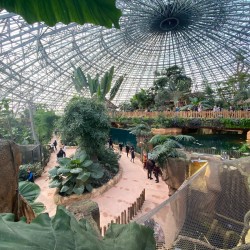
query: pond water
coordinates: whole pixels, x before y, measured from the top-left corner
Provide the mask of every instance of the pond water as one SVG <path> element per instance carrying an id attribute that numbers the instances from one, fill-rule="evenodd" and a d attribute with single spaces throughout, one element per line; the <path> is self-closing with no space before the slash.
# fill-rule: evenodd
<path id="1" fill-rule="evenodd" d="M 245 141 L 246 135 L 230 134 L 216 134 L 208 135 L 188 134 L 190 135 L 194 137 L 195 137 L 196 141 L 193 143 L 181 143 L 185 146 L 196 148 L 210 148 L 220 150 L 238 150 L 242 145 Z M 130 132 L 131 131 L 125 129 L 111 128 L 110 135 L 112 137 L 113 141 L 115 144 L 122 143 L 125 145 L 127 144 L 131 146 L 133 145 L 135 148 L 136 152 L 140 152 L 140 147 L 139 149 L 136 145 L 136 137 L 128 132 Z"/>
<path id="2" fill-rule="evenodd" d="M 192 136 L 197 140 L 193 143 L 185 143 L 183 144 L 190 147 L 201 148 L 212 148 L 220 150 L 238 150 L 242 145 L 245 141 L 246 135 L 230 134 L 218 134 L 206 135 L 188 134 Z"/>

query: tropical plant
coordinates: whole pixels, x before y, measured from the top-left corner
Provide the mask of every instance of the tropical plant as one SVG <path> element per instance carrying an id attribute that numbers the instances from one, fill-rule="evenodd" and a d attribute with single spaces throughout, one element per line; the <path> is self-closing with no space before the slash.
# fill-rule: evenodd
<path id="1" fill-rule="evenodd" d="M 35 202 L 35 201 L 40 194 L 40 188 L 37 184 L 30 182 L 25 181 L 21 181 L 20 183 L 19 181 L 19 193 L 28 203 L 30 205 L 32 209 L 35 213 L 37 215 L 41 213 L 45 210 L 45 207 L 43 203 L 39 202 Z"/>
<path id="2" fill-rule="evenodd" d="M 30 169 L 30 170 L 34 175 L 35 178 L 40 177 L 43 171 L 43 169 L 41 165 L 41 162 L 35 162 L 37 163 L 24 164 L 19 166 L 19 181 L 26 181 L 27 179 L 28 173 L 27 175 L 27 170 Z"/>
<path id="3" fill-rule="evenodd" d="M 150 154 L 150 158 L 151 158 L 158 162 L 158 164 L 162 167 L 165 165 L 168 158 L 185 158 L 185 154 L 177 149 L 178 148 L 183 148 L 182 143 L 181 145 L 180 141 L 195 141 L 195 138 L 191 136 L 183 135 L 154 135 L 149 142 L 150 143 L 154 146 L 153 150 Z"/>
<path id="4" fill-rule="evenodd" d="M 133 111 L 134 109 L 130 102 L 126 102 L 128 101 L 121 103 L 119 105 L 119 109 L 122 111 Z"/>
<path id="5" fill-rule="evenodd" d="M 184 106 L 179 109 L 182 110 L 196 110 L 200 104 L 202 106 L 202 110 L 205 110 L 212 109 L 212 107 L 208 102 L 207 100 L 203 100 L 198 98 L 199 97 L 189 97 L 190 104 Z"/>
<path id="6" fill-rule="evenodd" d="M 245 143 L 239 148 L 241 149 L 237 150 L 242 153 L 250 153 L 250 148 L 249 144 Z"/>
<path id="7" fill-rule="evenodd" d="M 148 109 L 149 107 L 154 105 L 154 95 L 151 91 L 151 89 L 146 89 L 148 90 L 143 89 L 139 89 L 141 90 L 135 94 L 130 100 L 131 106 L 136 109 Z"/>
<path id="8" fill-rule="evenodd" d="M 98 160 L 101 165 L 106 169 L 112 173 L 117 173 L 119 169 L 119 166 L 118 161 L 120 157 L 118 153 L 115 153 L 112 149 L 106 148 L 102 151 L 98 152 Z"/>
<path id="9" fill-rule="evenodd" d="M 65 109 L 64 115 L 62 116 L 61 123 L 61 128 L 62 134 L 68 135 L 74 139 L 78 141 L 80 147 L 85 150 L 92 160 L 97 160 L 97 152 L 103 151 L 105 145 L 107 141 L 110 128 L 110 121 L 104 105 L 100 103 L 93 99 L 89 99 L 81 97 L 77 97 L 72 99 L 68 104 Z"/>
<path id="10" fill-rule="evenodd" d="M 150 146 L 149 141 L 152 135 L 151 131 L 151 127 L 146 123 L 141 123 L 136 126 L 129 129 L 131 134 L 135 135 L 138 143 L 141 148 L 141 161 L 142 159 L 144 149 L 148 154 Z"/>
<path id="11" fill-rule="evenodd" d="M 156 96 L 162 92 L 164 89 L 165 95 L 165 101 L 169 100 L 173 101 L 175 106 L 178 106 L 178 102 L 189 94 L 191 93 L 192 82 L 191 78 L 186 76 L 183 72 L 183 71 L 184 70 L 176 65 L 171 67 L 170 67 L 161 71 L 162 72 L 155 72 L 156 77 L 157 76 L 161 76 L 154 82 L 153 88 L 156 92 Z"/>
<path id="12" fill-rule="evenodd" d="M 68 158 L 62 158 L 58 160 L 59 165 L 49 171 L 50 178 L 52 179 L 50 185 L 51 188 L 55 188 L 55 187 L 59 189 L 60 194 L 65 195 L 69 195 L 73 193 L 78 194 L 82 194 L 85 190 L 91 192 L 93 188 L 91 184 L 91 179 L 98 179 L 102 177 L 104 172 L 102 168 L 99 163 L 95 163 L 89 159 L 85 151 L 79 151 L 72 159 Z"/>
<path id="13" fill-rule="evenodd" d="M 3 99 L 0 103 L 0 138 L 6 139 L 10 139 L 20 144 L 27 144 L 31 142 L 31 133 L 30 129 L 29 124 L 27 121 L 27 117 L 25 117 L 25 112 L 19 113 L 20 117 L 16 118 L 13 111 L 11 108 L 9 99 Z"/>
<path id="14" fill-rule="evenodd" d="M 15 218 L 13 214 L 0 214 L 0 235 L 1 249 L 23 250 L 28 249 L 53 249 L 57 250 L 62 249 L 73 250 L 77 249 L 96 250 L 113 250 L 117 249 L 122 250 L 132 249 L 143 250 L 150 250 L 155 249 L 156 244 L 153 235 L 153 230 L 147 227 L 134 223 L 130 223 L 126 225 L 121 225 L 111 224 L 103 240 L 97 235 L 85 218 L 77 221 L 74 216 L 70 213 L 62 206 L 58 206 L 55 217 L 50 218 L 47 213 L 38 215 L 30 224 L 25 223 L 22 221 L 14 222 Z"/>
<path id="15" fill-rule="evenodd" d="M 121 10 L 117 9 L 115 4 L 115 0 L 93 0 L 89 1 L 85 0 L 74 0 L 74 4 L 70 1 L 64 0 L 45 0 L 41 1 L 27 0 L 23 1 L 17 0 L 6 1 L 4 0 L 0 0 L 0 8 L 3 8 L 10 12 L 16 13 L 20 15 L 30 24 L 37 22 L 45 22 L 48 26 L 53 26 L 57 23 L 61 22 L 67 24 L 74 22 L 78 23 L 82 25 L 86 23 L 90 23 L 104 26 L 111 29 L 113 23 L 116 28 L 119 28 L 119 24 L 118 22 L 121 15 Z"/>
<path id="16" fill-rule="evenodd" d="M 72 78 L 73 83 L 78 93 L 84 94 L 84 91 L 89 90 L 90 94 L 92 98 L 96 98 L 98 101 L 105 102 L 106 100 L 106 96 L 109 92 L 109 101 L 112 101 L 115 97 L 124 79 L 124 76 L 120 76 L 117 80 L 112 88 L 111 88 L 114 71 L 114 66 L 111 67 L 109 71 L 105 72 L 104 76 L 100 79 L 99 78 L 99 74 L 98 74 L 93 78 L 88 74 L 87 73 L 87 78 L 81 69 L 80 67 L 76 67 L 73 65 L 74 70 Z"/>
<path id="17" fill-rule="evenodd" d="M 51 139 L 54 129 L 55 131 L 55 126 L 56 122 L 59 118 L 55 113 L 55 112 L 50 110 L 46 110 L 46 108 L 38 107 L 40 108 L 37 108 L 34 115 L 34 119 L 35 129 L 38 135 L 40 143 L 44 144 L 48 144 L 48 143 Z"/>

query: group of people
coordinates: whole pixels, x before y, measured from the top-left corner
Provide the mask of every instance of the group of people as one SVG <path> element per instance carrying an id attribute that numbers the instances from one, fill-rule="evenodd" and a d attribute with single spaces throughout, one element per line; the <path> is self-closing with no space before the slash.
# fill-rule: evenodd
<path id="1" fill-rule="evenodd" d="M 148 159 L 147 155 L 148 154 L 144 153 L 143 158 L 143 168 L 147 170 L 147 175 L 148 179 L 152 180 L 153 179 L 152 177 L 152 173 L 154 174 L 155 178 L 155 182 L 158 183 L 159 183 L 159 175 L 162 175 L 162 172 L 158 165 L 156 165 L 155 161 L 152 159 Z"/>
<path id="2" fill-rule="evenodd" d="M 135 155 L 135 150 L 133 146 L 130 147 L 128 144 L 125 146 L 125 150 L 128 158 L 129 156 L 129 152 L 131 157 L 130 161 L 134 163 Z M 119 148 L 119 152 L 122 153 L 123 145 L 124 144 L 120 143 L 118 144 Z"/>
<path id="3" fill-rule="evenodd" d="M 53 143 L 51 143 L 50 147 L 52 148 L 54 152 L 57 152 L 57 158 L 62 158 L 66 157 L 66 146 L 64 145 L 62 145 L 62 148 L 61 146 L 58 152 L 57 151 L 57 146 L 58 144 L 56 140 L 55 139 Z"/>
<path id="4" fill-rule="evenodd" d="M 152 180 L 152 174 L 154 174 L 156 183 L 159 183 L 159 175 L 162 175 L 162 172 L 158 165 L 157 166 L 155 162 L 153 159 L 149 159 L 148 160 L 147 155 L 146 152 L 143 156 L 143 166 L 147 171 L 147 175 L 148 179 Z M 134 163 L 135 155 L 135 150 L 133 146 L 130 147 L 128 144 L 126 144 L 125 149 L 128 158 L 130 153 L 130 161 Z M 113 142 L 111 137 L 110 136 L 108 140 L 109 148 L 113 148 Z M 123 147 L 123 143 L 119 143 L 118 145 L 120 154 L 122 153 Z"/>

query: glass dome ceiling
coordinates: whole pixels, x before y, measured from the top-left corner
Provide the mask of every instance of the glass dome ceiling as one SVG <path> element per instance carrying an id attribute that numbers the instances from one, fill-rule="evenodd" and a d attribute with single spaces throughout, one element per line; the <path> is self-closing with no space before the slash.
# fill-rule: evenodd
<path id="1" fill-rule="evenodd" d="M 76 92 L 71 79 L 73 71 L 73 66 L 80 66 L 83 71 L 93 76 L 97 73 L 104 74 L 113 64 L 115 68 L 115 78 L 125 74 L 125 79 L 118 93 L 114 102 L 118 103 L 128 100 L 141 88 L 151 87 L 155 78 L 154 73 L 170 66 L 177 65 L 183 67 L 186 74 L 192 78 L 194 83 L 194 90 L 202 89 L 204 81 L 209 82 L 215 88 L 217 83 L 235 72 L 237 53 L 243 54 L 248 64 L 250 60 L 250 0 L 117 0 L 117 7 L 121 9 L 123 14 L 120 20 L 121 29 L 108 29 L 99 26 L 87 25 L 82 26 L 72 23 L 68 25 L 58 24 L 52 28 L 40 22 L 29 26 L 20 16 L 1 10 L 0 18 L 0 99 L 11 98 L 18 107 L 30 102 L 47 104 L 48 106 L 57 110 L 62 110 L 66 103 Z"/>

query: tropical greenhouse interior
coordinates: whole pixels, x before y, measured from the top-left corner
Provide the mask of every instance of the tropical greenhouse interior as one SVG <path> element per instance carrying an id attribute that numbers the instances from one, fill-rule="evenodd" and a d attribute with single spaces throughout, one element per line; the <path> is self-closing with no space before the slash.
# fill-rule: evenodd
<path id="1" fill-rule="evenodd" d="M 0 0 L 0 180 L 0 250 L 40 249 L 131 250 L 223 250 L 227 249 L 242 250 L 250 249 L 250 0 L 244 0 L 54 0 Z"/>

